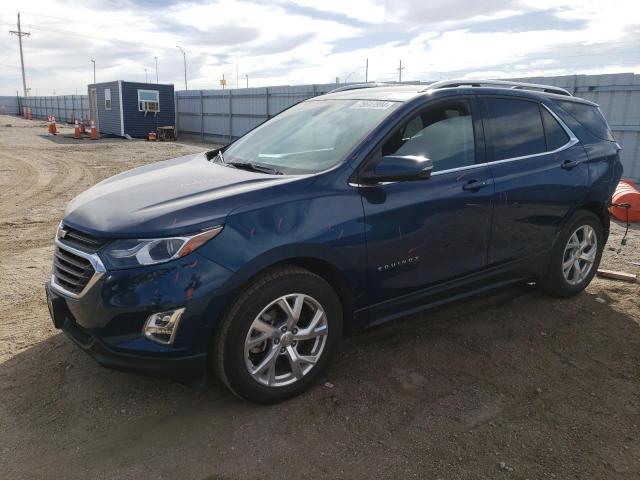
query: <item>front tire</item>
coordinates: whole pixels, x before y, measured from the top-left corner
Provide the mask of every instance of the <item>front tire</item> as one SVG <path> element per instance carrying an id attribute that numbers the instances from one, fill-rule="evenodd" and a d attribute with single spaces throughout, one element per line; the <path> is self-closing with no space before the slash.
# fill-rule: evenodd
<path id="1" fill-rule="evenodd" d="M 215 331 L 210 358 L 218 376 L 227 387 L 239 397 L 257 403 L 265 404 L 278 402 L 299 394 L 311 385 L 325 367 L 340 338 L 342 330 L 342 309 L 336 293 L 324 279 L 307 270 L 292 266 L 283 266 L 267 271 L 251 282 L 236 298 Z"/>
<path id="2" fill-rule="evenodd" d="M 601 258 L 605 242 L 605 237 L 601 220 L 594 214 L 587 211 L 578 211 L 567 224 L 556 241 L 549 260 L 546 273 L 540 281 L 540 287 L 552 296 L 565 297 L 577 294 L 586 288 L 596 274 Z"/>

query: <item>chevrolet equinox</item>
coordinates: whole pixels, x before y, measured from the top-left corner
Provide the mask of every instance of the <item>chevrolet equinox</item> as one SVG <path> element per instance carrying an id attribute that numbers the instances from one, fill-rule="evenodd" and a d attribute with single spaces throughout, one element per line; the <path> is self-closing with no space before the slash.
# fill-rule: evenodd
<path id="1" fill-rule="evenodd" d="M 318 378 L 342 336 L 435 305 L 516 283 L 533 282 L 553 296 L 571 296 L 585 289 L 596 272 L 609 230 L 608 201 L 622 173 L 618 147 L 598 106 L 557 87 L 509 82 L 462 80 L 423 85 L 347 86 L 288 108 L 224 148 L 143 166 L 102 181 L 70 202 L 56 234 L 52 276 L 45 289 L 54 325 L 103 365 L 117 369 L 162 375 L 193 382 L 212 369 L 234 394 L 254 402 L 271 403 L 299 394 Z"/>

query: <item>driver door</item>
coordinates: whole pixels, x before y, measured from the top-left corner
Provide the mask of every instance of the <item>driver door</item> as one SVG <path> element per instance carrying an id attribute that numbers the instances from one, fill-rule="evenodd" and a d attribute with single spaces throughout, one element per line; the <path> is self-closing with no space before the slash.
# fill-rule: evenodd
<path id="1" fill-rule="evenodd" d="M 463 96 L 432 103 L 415 113 L 409 114 L 364 163 L 364 171 L 373 166 L 385 155 L 420 155 L 431 159 L 434 165 L 431 178 L 378 184 L 373 186 L 359 186 L 364 207 L 367 248 L 367 285 L 369 305 L 381 304 L 387 300 L 403 296 L 414 297 L 429 286 L 463 277 L 483 269 L 486 265 L 491 224 L 493 183 L 489 170 L 484 164 L 484 139 L 474 97 Z"/>

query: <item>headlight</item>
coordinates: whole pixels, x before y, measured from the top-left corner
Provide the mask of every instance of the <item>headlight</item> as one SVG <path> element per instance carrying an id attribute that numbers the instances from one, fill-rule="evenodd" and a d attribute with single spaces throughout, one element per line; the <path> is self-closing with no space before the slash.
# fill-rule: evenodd
<path id="1" fill-rule="evenodd" d="M 222 230 L 223 226 L 218 226 L 197 234 L 186 236 L 152 239 L 129 239 L 117 240 L 107 246 L 102 254 L 109 266 L 116 269 L 156 264 L 165 262 L 182 257 L 192 252 L 217 235 Z"/>

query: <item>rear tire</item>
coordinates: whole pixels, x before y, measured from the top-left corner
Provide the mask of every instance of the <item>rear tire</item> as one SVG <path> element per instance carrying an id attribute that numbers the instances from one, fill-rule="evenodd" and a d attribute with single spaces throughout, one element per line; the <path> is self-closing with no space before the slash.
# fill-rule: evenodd
<path id="1" fill-rule="evenodd" d="M 600 220 L 596 215 L 588 211 L 580 210 L 569 220 L 556 240 L 547 266 L 547 270 L 539 282 L 540 288 L 551 295 L 559 297 L 565 297 L 574 295 L 585 289 L 591 281 L 596 273 L 600 262 L 605 242 L 604 230 Z"/>
<path id="2" fill-rule="evenodd" d="M 236 298 L 216 328 L 209 357 L 219 378 L 236 395 L 246 400 L 262 404 L 275 403 L 300 394 L 311 385 L 325 367 L 340 338 L 342 330 L 342 309 L 337 294 L 325 280 L 311 272 L 294 266 L 282 266 L 269 270 L 250 282 Z"/>

